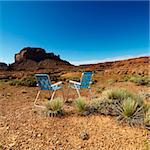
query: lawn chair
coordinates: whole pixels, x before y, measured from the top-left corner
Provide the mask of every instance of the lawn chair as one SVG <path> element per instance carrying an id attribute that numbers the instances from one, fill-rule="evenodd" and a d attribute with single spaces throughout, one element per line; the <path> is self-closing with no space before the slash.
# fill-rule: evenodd
<path id="1" fill-rule="evenodd" d="M 90 94 L 90 97 L 92 97 L 92 92 L 90 86 L 90 85 L 92 82 L 91 83 L 92 76 L 92 72 L 90 71 L 88 72 L 83 72 L 81 78 L 80 82 L 78 82 L 70 80 L 69 83 L 68 91 L 67 95 L 67 99 L 68 99 L 69 93 L 70 88 L 72 88 L 76 90 L 79 97 L 81 97 L 80 92 L 81 89 L 88 89 Z"/>
<path id="2" fill-rule="evenodd" d="M 37 83 L 40 89 L 38 92 L 34 102 L 34 106 L 37 106 L 38 107 L 38 105 L 36 105 L 36 103 L 40 94 L 41 90 L 48 90 L 50 93 L 50 100 L 53 100 L 55 93 L 57 90 L 61 89 L 63 95 L 63 99 L 64 99 L 64 95 L 61 84 L 63 83 L 61 81 L 54 84 L 51 84 L 51 82 L 49 76 L 50 75 L 44 74 L 35 74 L 36 80 L 37 78 Z"/>

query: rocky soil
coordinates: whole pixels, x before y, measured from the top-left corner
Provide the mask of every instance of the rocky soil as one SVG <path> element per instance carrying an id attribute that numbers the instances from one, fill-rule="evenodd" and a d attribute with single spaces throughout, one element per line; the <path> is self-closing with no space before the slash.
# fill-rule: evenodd
<path id="1" fill-rule="evenodd" d="M 95 115 L 90 115 L 85 117 L 77 115 L 74 105 L 74 103 L 70 104 L 65 104 L 64 109 L 66 113 L 64 117 L 46 117 L 42 115 L 41 111 L 33 106 L 34 99 L 36 95 L 38 89 L 35 87 L 17 87 L 11 86 L 6 82 L 1 82 L 0 85 L 0 149 L 5 150 L 9 149 L 14 150 L 75 150 L 81 150 L 79 149 L 88 150 L 143 150 L 147 147 L 147 143 L 150 137 L 150 133 L 146 129 L 139 127 L 132 128 L 126 125 L 121 125 L 113 118 L 109 116 Z M 117 87 L 119 88 L 123 87 L 137 93 L 144 92 L 148 92 L 148 88 L 144 86 L 140 87 L 135 85 L 131 83 L 115 83 L 106 87 L 107 88 Z M 46 98 L 48 93 L 43 93 L 40 101 L 42 101 Z M 94 84 L 93 90 L 95 96 L 97 90 Z M 76 96 L 74 92 L 71 92 L 71 97 Z M 82 95 L 87 95 L 83 91 Z M 66 93 L 67 88 L 64 88 Z M 57 96 L 61 95 L 59 92 Z"/>

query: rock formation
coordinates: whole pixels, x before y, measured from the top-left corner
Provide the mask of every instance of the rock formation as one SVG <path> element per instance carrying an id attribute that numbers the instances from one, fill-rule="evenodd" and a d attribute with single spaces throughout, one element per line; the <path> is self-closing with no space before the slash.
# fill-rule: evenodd
<path id="1" fill-rule="evenodd" d="M 48 59 L 60 60 L 59 55 L 58 56 L 53 53 L 46 53 L 44 49 L 40 48 L 35 48 L 25 47 L 27 48 L 23 48 L 19 53 L 15 54 L 15 62 L 19 62 L 25 60 L 30 59 L 34 61 L 39 62 L 43 60 Z"/>
<path id="2" fill-rule="evenodd" d="M 0 62 L 0 70 L 7 70 L 8 68 L 7 64 L 2 62 Z"/>
<path id="3" fill-rule="evenodd" d="M 10 65 L 10 69 L 15 70 L 30 70 L 47 69 L 58 68 L 64 66 L 70 66 L 72 65 L 68 62 L 64 60 L 60 59 L 60 56 L 53 53 L 45 53 L 47 52 L 43 49 L 41 48 L 37 48 L 25 47 L 27 48 L 23 48 L 19 53 L 15 54 L 15 61 L 14 63 Z"/>

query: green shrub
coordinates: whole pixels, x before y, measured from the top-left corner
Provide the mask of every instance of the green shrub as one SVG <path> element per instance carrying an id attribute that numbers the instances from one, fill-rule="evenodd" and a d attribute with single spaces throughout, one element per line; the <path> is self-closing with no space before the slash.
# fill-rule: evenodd
<path id="1" fill-rule="evenodd" d="M 144 150 L 150 150 L 150 146 L 149 141 L 147 138 L 144 142 Z"/>
<path id="2" fill-rule="evenodd" d="M 70 80 L 77 81 L 75 82 L 80 82 L 80 77 L 68 77 L 70 78 L 65 78 L 67 82 Z"/>
<path id="3" fill-rule="evenodd" d="M 46 102 L 45 107 L 46 105 L 46 110 L 49 111 L 49 110 L 54 111 L 58 111 L 62 110 L 63 105 L 63 101 L 59 98 L 56 98 L 56 99 Z"/>
<path id="4" fill-rule="evenodd" d="M 32 76 L 28 76 L 30 77 L 24 77 L 26 78 L 12 80 L 9 84 L 13 86 L 19 86 L 17 85 L 24 86 L 32 87 L 36 86 L 36 79 Z"/>
<path id="5" fill-rule="evenodd" d="M 134 99 L 135 98 L 128 97 L 128 98 L 123 100 L 123 101 L 119 106 L 118 103 L 116 108 L 118 112 L 118 116 L 117 119 L 121 122 L 127 123 L 128 124 L 132 126 L 135 125 L 139 125 L 143 124 L 144 114 L 143 107 L 144 106 L 140 104 L 138 100 Z"/>
<path id="6" fill-rule="evenodd" d="M 103 115 L 109 115 L 113 116 L 116 115 L 115 102 L 114 104 L 112 100 L 108 99 L 102 97 L 102 98 L 92 100 L 92 103 L 91 101 L 90 106 L 94 108 L 94 112 L 96 112 Z"/>
<path id="7" fill-rule="evenodd" d="M 131 103 L 131 105 L 128 106 L 128 102 L 130 101 L 130 102 L 134 99 L 136 99 L 136 104 L 139 104 L 137 106 L 135 105 L 136 108 L 138 108 L 142 106 L 143 106 L 143 101 L 140 96 L 137 96 L 130 92 L 125 89 L 113 89 L 105 91 L 102 94 L 102 99 L 97 103 L 98 107 L 97 106 L 98 113 L 106 115 L 116 116 L 120 116 L 120 112 L 122 115 L 124 112 L 126 116 L 127 114 L 125 113 L 133 113 L 128 111 L 130 111 L 129 109 L 132 107 L 133 110 L 132 104 L 135 104 L 133 103 Z"/>
<path id="8" fill-rule="evenodd" d="M 144 112 L 147 112 L 148 111 L 150 107 L 150 103 L 146 103 L 146 101 L 143 105 Z"/>
<path id="9" fill-rule="evenodd" d="M 98 87 L 96 92 L 98 93 L 102 93 L 105 89 L 105 87 Z"/>
<path id="10" fill-rule="evenodd" d="M 120 102 L 123 101 L 125 99 L 129 98 L 129 97 L 133 98 L 135 96 L 133 94 L 125 89 L 112 89 L 105 91 L 101 94 L 103 94 L 103 98 L 104 96 L 105 98 L 110 100 L 115 101 L 118 103 L 122 103 Z"/>
<path id="11" fill-rule="evenodd" d="M 135 83 L 137 85 L 143 85 L 150 86 L 150 77 L 146 76 L 134 75 L 130 76 L 126 76 L 124 77 L 124 81 L 129 81 Z"/>
<path id="12" fill-rule="evenodd" d="M 144 121 L 145 126 L 149 128 L 150 130 L 150 107 L 149 107 L 145 114 Z"/>
<path id="13" fill-rule="evenodd" d="M 12 86 L 15 86 L 20 85 L 20 80 L 16 79 L 9 82 L 11 83 L 8 83 Z"/>
<path id="14" fill-rule="evenodd" d="M 104 100 L 100 101 L 98 108 L 97 112 L 98 110 L 98 113 L 105 115 L 117 116 L 115 115 L 117 115 L 115 107 L 115 103 L 114 102 L 109 100 L 110 99 L 102 99 Z"/>
<path id="15" fill-rule="evenodd" d="M 79 97 L 77 100 L 76 98 L 75 105 L 78 112 L 82 112 L 86 111 L 86 107 L 87 105 L 84 97 Z"/>
<path id="16" fill-rule="evenodd" d="M 112 79 L 110 79 L 106 82 L 110 85 L 116 82 L 116 80 Z"/>

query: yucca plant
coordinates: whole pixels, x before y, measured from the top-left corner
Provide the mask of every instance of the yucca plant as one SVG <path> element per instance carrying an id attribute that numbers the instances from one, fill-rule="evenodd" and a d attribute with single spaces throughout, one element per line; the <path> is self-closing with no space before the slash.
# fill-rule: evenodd
<path id="1" fill-rule="evenodd" d="M 82 112 L 86 111 L 86 108 L 87 104 L 84 97 L 80 97 L 76 99 L 75 104 L 76 108 L 78 112 Z"/>
<path id="2" fill-rule="evenodd" d="M 56 99 L 46 102 L 45 105 L 46 109 L 45 107 L 44 113 L 49 116 L 54 116 L 63 115 L 64 113 L 62 106 L 63 108 L 63 102 L 60 98 L 56 98 Z"/>
<path id="3" fill-rule="evenodd" d="M 117 119 L 122 122 L 124 122 L 132 126 L 135 125 L 139 125 L 143 124 L 144 114 L 143 107 L 144 106 L 140 104 L 137 100 L 130 97 L 126 98 L 128 99 L 123 100 L 122 104 L 118 104 L 117 103 L 116 108 L 118 112 L 118 115 Z"/>
<path id="4" fill-rule="evenodd" d="M 56 98 L 56 99 L 46 102 L 46 104 L 45 105 L 47 110 L 56 111 L 57 111 L 61 110 L 63 105 L 63 101 L 59 98 Z"/>

